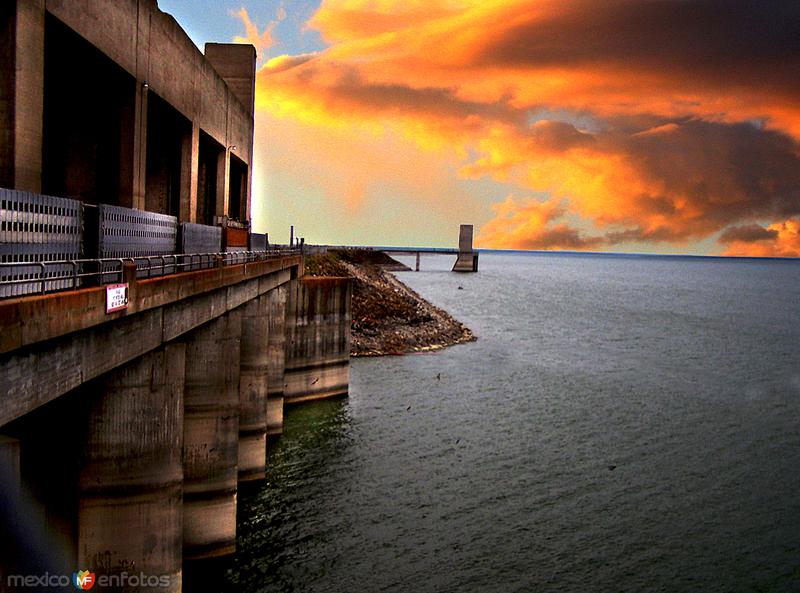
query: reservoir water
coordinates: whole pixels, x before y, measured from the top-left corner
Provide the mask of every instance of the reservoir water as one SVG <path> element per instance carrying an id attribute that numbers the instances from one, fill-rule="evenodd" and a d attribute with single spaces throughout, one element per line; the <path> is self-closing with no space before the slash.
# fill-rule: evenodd
<path id="1" fill-rule="evenodd" d="M 238 553 L 218 570 L 219 590 L 243 592 L 293 591 L 334 592 L 800 592 L 800 262 L 552 254 L 512 255 L 481 254 L 479 274 L 449 274 L 452 257 L 423 257 L 423 272 L 398 274 L 404 282 L 472 328 L 479 341 L 428 354 L 352 361 L 350 398 L 304 405 L 287 411 L 284 437 L 270 452 L 267 482 L 240 493 Z"/>

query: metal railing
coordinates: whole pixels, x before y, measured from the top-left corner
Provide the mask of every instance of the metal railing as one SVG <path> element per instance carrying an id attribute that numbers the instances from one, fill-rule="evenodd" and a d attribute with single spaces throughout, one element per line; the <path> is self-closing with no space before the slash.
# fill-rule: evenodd
<path id="1" fill-rule="evenodd" d="M 152 278 L 211 268 L 272 260 L 303 253 L 300 248 L 277 247 L 261 251 L 222 252 L 208 253 L 178 254 L 116 258 L 87 259 L 35 262 L 0 262 L 0 299 L 73 290 L 82 287 L 120 282 L 124 281 L 124 265 L 132 262 L 136 267 L 136 278 Z M 38 268 L 38 273 L 31 273 L 31 268 Z M 14 274 L 14 269 L 19 269 L 20 273 Z M 69 274 L 64 268 L 69 267 Z"/>

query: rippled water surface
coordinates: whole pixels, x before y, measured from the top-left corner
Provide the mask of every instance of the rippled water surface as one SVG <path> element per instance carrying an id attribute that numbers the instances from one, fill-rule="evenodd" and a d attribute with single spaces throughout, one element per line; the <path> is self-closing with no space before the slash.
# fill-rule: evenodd
<path id="1" fill-rule="evenodd" d="M 644 257 L 482 254 L 478 275 L 449 274 L 450 257 L 423 257 L 423 272 L 399 274 L 409 285 L 471 327 L 479 341 L 430 354 L 353 361 L 350 399 L 304 405 L 288 411 L 284 437 L 270 453 L 268 483 L 240 494 L 239 553 L 219 571 L 226 591 L 401 592 L 703 592 L 800 592 L 800 263 Z"/>

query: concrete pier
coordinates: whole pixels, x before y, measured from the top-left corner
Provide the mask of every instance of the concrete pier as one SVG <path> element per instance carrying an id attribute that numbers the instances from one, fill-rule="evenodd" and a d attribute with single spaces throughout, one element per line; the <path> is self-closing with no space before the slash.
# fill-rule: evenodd
<path id="1" fill-rule="evenodd" d="M 473 225 L 460 224 L 459 243 L 459 248 L 458 257 L 452 270 L 456 272 L 478 272 L 478 252 L 473 250 Z"/>
<path id="2" fill-rule="evenodd" d="M 239 363 L 241 332 L 241 311 L 234 310 L 195 330 L 186 341 L 186 375 L 184 397 L 185 414 L 184 419 L 183 470 L 184 474 L 183 529 L 184 558 L 195 559 L 229 554 L 235 550 L 239 436 Z"/>
<path id="3" fill-rule="evenodd" d="M 239 389 L 239 427 L 238 476 L 240 481 L 264 479 L 266 463 L 267 412 L 269 353 L 269 323 L 270 299 L 268 295 L 263 295 L 242 306 L 242 322 Z"/>
<path id="4" fill-rule="evenodd" d="M 4 493 L 12 497 L 18 496 L 20 491 L 20 445 L 19 440 L 5 435 L 0 434 L 0 477 L 2 477 Z"/>
<path id="5" fill-rule="evenodd" d="M 5 574 L 18 570 L 18 552 L 13 544 L 15 540 L 21 536 L 18 519 L 21 513 L 20 497 L 21 491 L 20 456 L 20 441 L 15 438 L 0 434 L 0 483 L 2 487 L 0 491 L 0 579 Z M 0 591 L 4 585 L 0 582 Z"/>
<path id="6" fill-rule="evenodd" d="M 278 287 L 269 293 L 269 310 L 267 347 L 268 351 L 268 387 L 267 410 L 267 431 L 268 437 L 277 437 L 283 432 L 284 385 L 285 357 L 285 333 L 287 310 L 287 287 L 283 285 Z"/>
<path id="7" fill-rule="evenodd" d="M 88 418 L 88 433 L 84 449 L 84 464 L 79 474 L 78 535 L 78 565 L 112 576 L 120 576 L 123 572 L 161 576 L 169 579 L 169 586 L 134 588 L 138 590 L 180 591 L 182 570 L 182 475 L 181 458 L 183 411 L 184 345 L 168 345 L 138 358 L 103 377 L 96 383 L 103 392 L 90 407 Z"/>
<path id="8" fill-rule="evenodd" d="M 349 387 L 349 362 L 352 283 L 349 278 L 304 278 L 290 284 L 289 312 L 287 316 L 287 329 L 285 384 L 284 398 L 287 404 L 317 399 L 347 395 Z"/>

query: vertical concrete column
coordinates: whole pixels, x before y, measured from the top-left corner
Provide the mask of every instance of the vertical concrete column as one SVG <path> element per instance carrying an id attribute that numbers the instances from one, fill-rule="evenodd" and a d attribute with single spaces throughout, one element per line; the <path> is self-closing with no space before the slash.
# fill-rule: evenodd
<path id="1" fill-rule="evenodd" d="M 266 294 L 248 302 L 242 309 L 242 329 L 240 363 L 239 400 L 239 429 L 238 472 L 239 480 L 253 480 L 265 478 L 266 454 L 268 380 L 269 354 L 268 347 L 270 298 Z"/>
<path id="2" fill-rule="evenodd" d="M 130 196 L 121 195 L 120 199 L 122 206 L 145 210 L 146 176 L 147 147 L 148 96 L 149 92 L 145 82 L 137 80 L 135 84 L 135 90 L 132 129 L 133 133 L 131 155 L 128 157 L 123 150 L 122 158 L 132 158 L 132 186 Z"/>
<path id="3" fill-rule="evenodd" d="M 43 135 L 44 45 L 45 21 L 45 2 L 41 0 L 17 0 L 15 31 L 16 36 L 15 53 L 16 58 L 15 73 L 14 108 L 14 182 L 16 189 L 35 192 L 41 192 Z"/>
<path id="4" fill-rule="evenodd" d="M 267 434 L 271 437 L 275 437 L 283 433 L 283 428 L 285 349 L 285 326 L 287 302 L 287 287 L 284 283 L 267 293 L 269 301 L 268 352 L 268 388 L 267 411 Z"/>
<path id="5" fill-rule="evenodd" d="M 144 83 L 136 80 L 131 95 L 122 106 L 120 128 L 120 151 L 119 162 L 120 178 L 119 205 L 130 208 L 146 209 L 146 182 L 148 89 L 144 87 Z"/>
<path id="6" fill-rule="evenodd" d="M 181 152 L 181 180 L 179 222 L 198 222 L 197 214 L 199 160 L 199 137 L 200 127 L 193 121 L 190 129 L 186 130 L 182 139 Z"/>
<path id="7" fill-rule="evenodd" d="M 125 106 L 121 126 L 120 169 L 120 189 L 119 204 L 126 207 L 141 209 L 146 209 L 146 180 L 148 101 L 149 89 L 148 85 L 150 44 L 150 28 L 151 10 L 139 9 L 134 29 L 131 33 L 136 36 L 135 82 L 132 94 Z"/>
<path id="8" fill-rule="evenodd" d="M 78 566 L 103 574 L 122 576 L 122 572 L 150 575 L 169 580 L 169 587 L 134 587 L 138 590 L 180 591 L 182 572 L 181 544 L 182 526 L 182 471 L 181 467 L 184 359 L 184 345 L 176 344 L 151 352 L 112 372 L 98 382 L 103 393 L 91 405 L 88 416 L 89 425 L 85 448 L 85 462 L 79 478 L 78 531 Z"/>
<path id="9" fill-rule="evenodd" d="M 185 559 L 195 559 L 231 554 L 235 551 L 238 442 L 239 432 L 239 364 L 241 332 L 241 311 L 233 311 L 194 330 L 186 341 L 186 371 L 184 395 L 184 522 L 183 542 Z"/>
<path id="10" fill-rule="evenodd" d="M 17 439 L 0 434 L 0 470 L 3 481 L 3 491 L 10 496 L 15 497 L 19 495 L 20 489 L 20 444 Z"/>
<path id="11" fill-rule="evenodd" d="M 0 3 L 0 187 L 14 188 L 14 105 L 15 99 L 14 94 L 15 88 L 16 2 L 7 2 Z"/>
<path id="12" fill-rule="evenodd" d="M 21 488 L 20 465 L 20 444 L 18 440 L 4 435 L 0 435 L 0 487 L 0 578 L 4 579 L 0 583 L 0 591 L 6 585 L 5 577 L 16 568 L 15 563 L 16 547 L 20 544 L 14 540 L 20 536 L 17 524 L 18 516 L 21 510 L 19 502 Z"/>
<path id="13" fill-rule="evenodd" d="M 230 152 L 230 147 L 225 146 L 223 150 L 218 153 L 217 158 L 216 187 L 216 194 L 215 215 L 221 218 L 228 212 L 229 188 Z"/>

